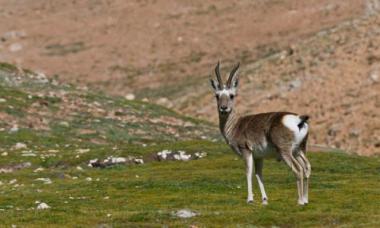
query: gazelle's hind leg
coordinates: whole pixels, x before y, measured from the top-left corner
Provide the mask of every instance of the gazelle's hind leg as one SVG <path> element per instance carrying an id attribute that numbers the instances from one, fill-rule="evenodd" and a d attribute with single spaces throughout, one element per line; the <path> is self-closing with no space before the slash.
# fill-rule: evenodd
<path id="1" fill-rule="evenodd" d="M 303 192 L 304 185 L 303 181 L 304 177 L 303 173 L 303 169 L 299 162 L 293 157 L 291 150 L 290 150 L 286 152 L 284 151 L 281 153 L 284 161 L 291 169 L 295 175 L 297 180 L 298 198 L 298 204 L 300 205 L 304 205 L 303 196 L 304 195 Z"/>
<path id="2" fill-rule="evenodd" d="M 268 198 L 266 194 L 264 186 L 262 173 L 263 165 L 263 159 L 254 159 L 255 168 L 255 172 L 259 187 L 261 192 L 262 198 L 262 203 L 263 205 L 267 205 L 268 203 Z"/>
<path id="3" fill-rule="evenodd" d="M 304 191 L 304 202 L 307 203 L 308 203 L 308 197 L 309 181 L 311 173 L 311 167 L 310 163 L 303 152 L 301 152 L 299 157 L 300 157 L 303 162 L 304 162 L 306 170 L 305 173 Z"/>

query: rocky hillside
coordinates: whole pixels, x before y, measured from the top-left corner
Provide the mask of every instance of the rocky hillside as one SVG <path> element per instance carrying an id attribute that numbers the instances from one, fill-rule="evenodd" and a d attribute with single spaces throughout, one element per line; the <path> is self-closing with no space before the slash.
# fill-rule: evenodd
<path id="1" fill-rule="evenodd" d="M 0 130 L 1 150 L 5 151 L 11 148 L 18 142 L 26 144 L 31 143 L 36 144 L 41 143 L 40 147 L 55 145 L 59 147 L 84 145 L 93 146 L 114 146 L 127 144 L 145 146 L 159 142 L 171 142 L 179 140 L 204 139 L 214 139 L 217 134 L 216 128 L 208 123 L 180 115 L 164 107 L 139 101 L 128 100 L 122 97 L 111 97 L 95 92 L 91 92 L 84 88 L 79 88 L 66 84 L 59 84 L 55 79 L 47 79 L 45 75 L 18 68 L 12 65 L 0 63 Z"/>

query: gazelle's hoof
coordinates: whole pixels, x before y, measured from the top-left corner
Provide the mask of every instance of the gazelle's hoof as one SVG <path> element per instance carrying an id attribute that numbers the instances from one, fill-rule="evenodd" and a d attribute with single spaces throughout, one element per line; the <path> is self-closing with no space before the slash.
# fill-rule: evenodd
<path id="1" fill-rule="evenodd" d="M 247 200 L 248 205 L 249 204 L 253 204 L 254 200 L 253 202 L 253 199 L 249 199 L 251 200 Z"/>
<path id="2" fill-rule="evenodd" d="M 305 204 L 303 200 L 301 199 L 298 200 L 298 205 L 304 206 L 303 205 Z"/>
<path id="3" fill-rule="evenodd" d="M 307 205 L 308 203 L 308 199 L 304 197 L 303 200 L 304 204 Z"/>

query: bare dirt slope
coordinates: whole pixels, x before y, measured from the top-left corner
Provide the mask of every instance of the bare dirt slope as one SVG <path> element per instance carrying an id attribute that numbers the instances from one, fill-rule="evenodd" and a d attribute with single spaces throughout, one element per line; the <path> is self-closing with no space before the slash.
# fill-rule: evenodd
<path id="1" fill-rule="evenodd" d="M 378 20 L 376 15 L 379 2 L 375 0 L 361 1 L 318 0 L 302 1 L 291 0 L 221 1 L 50 1 L 0 1 L 0 37 L 0 61 L 6 61 L 42 71 L 49 75 L 58 75 L 61 80 L 94 86 L 115 94 L 135 93 L 140 98 L 147 98 L 191 115 L 199 116 L 215 121 L 217 117 L 211 94 L 206 81 L 216 61 L 221 58 L 225 67 L 230 67 L 238 60 L 242 62 L 241 81 L 242 88 L 238 108 L 249 113 L 277 110 L 288 110 L 311 114 L 313 128 L 311 143 L 335 147 L 363 154 L 379 153 L 379 86 L 377 72 L 380 55 L 378 48 Z"/>

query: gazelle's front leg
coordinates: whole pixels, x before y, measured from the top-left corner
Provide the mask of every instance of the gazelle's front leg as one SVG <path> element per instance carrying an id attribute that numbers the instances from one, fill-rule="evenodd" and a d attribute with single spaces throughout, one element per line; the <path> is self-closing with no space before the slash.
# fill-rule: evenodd
<path id="1" fill-rule="evenodd" d="M 248 194 L 247 203 L 252 203 L 253 201 L 252 181 L 253 163 L 253 159 L 252 154 L 250 151 L 246 150 L 247 151 L 244 151 L 243 155 L 246 165 L 246 176 L 247 180 Z"/>
<path id="2" fill-rule="evenodd" d="M 256 177 L 258 182 L 262 197 L 262 203 L 263 205 L 267 205 L 268 203 L 268 198 L 266 194 L 263 182 L 262 170 L 263 168 L 263 159 L 254 159 L 255 167 L 255 171 Z"/>

